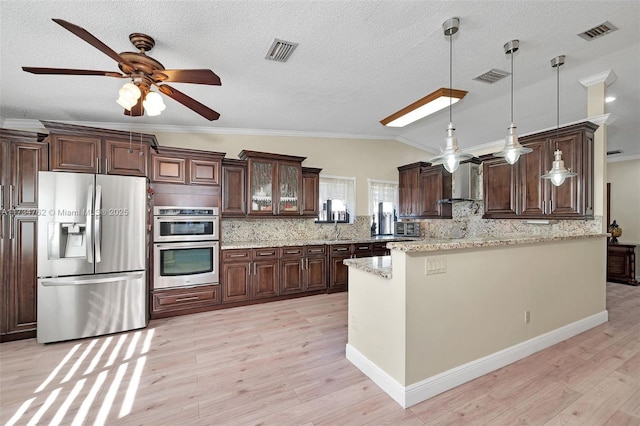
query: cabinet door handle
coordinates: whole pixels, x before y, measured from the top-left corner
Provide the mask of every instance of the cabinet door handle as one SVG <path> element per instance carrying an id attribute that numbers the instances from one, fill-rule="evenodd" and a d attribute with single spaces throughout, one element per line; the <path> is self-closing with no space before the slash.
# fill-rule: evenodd
<path id="1" fill-rule="evenodd" d="M 256 275 L 257 273 L 256 267 L 256 263 L 254 261 L 253 264 L 253 275 Z"/>
<path id="2" fill-rule="evenodd" d="M 14 234 L 14 221 L 15 217 L 10 217 L 9 220 L 9 240 L 13 240 Z"/>
<path id="3" fill-rule="evenodd" d="M 0 213 L 0 240 L 4 238 L 4 226 L 5 212 L 3 211 L 1 212 Z"/>
<path id="4" fill-rule="evenodd" d="M 98 156 L 96 159 L 96 173 L 99 174 L 100 160 Z"/>
<path id="5" fill-rule="evenodd" d="M 552 213 L 553 209 L 552 200 L 549 200 L 549 213 Z"/>
<path id="6" fill-rule="evenodd" d="M 305 261 L 306 265 L 306 268 L 308 271 L 309 267 L 309 259 L 307 258 L 305 259 L 306 263 Z"/>
<path id="7" fill-rule="evenodd" d="M 106 158 L 105 161 L 105 173 L 108 174 L 109 172 L 108 158 Z"/>
<path id="8" fill-rule="evenodd" d="M 4 185 L 0 185 L 0 210 L 4 210 L 5 209 L 4 204 Z"/>
<path id="9" fill-rule="evenodd" d="M 301 258 L 300 261 L 300 266 L 303 271 L 304 269 L 304 258 Z"/>
<path id="10" fill-rule="evenodd" d="M 15 209 L 13 195 L 14 189 L 14 185 L 10 185 L 9 188 L 9 210 L 11 210 Z"/>
<path id="11" fill-rule="evenodd" d="M 185 301 L 196 300 L 200 298 L 197 296 L 192 296 L 188 297 L 176 298 L 176 302 L 180 302 Z"/>

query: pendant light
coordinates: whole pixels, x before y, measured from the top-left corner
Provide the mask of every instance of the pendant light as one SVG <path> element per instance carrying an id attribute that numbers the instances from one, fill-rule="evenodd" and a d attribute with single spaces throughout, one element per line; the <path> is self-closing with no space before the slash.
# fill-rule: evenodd
<path id="1" fill-rule="evenodd" d="M 445 148 L 441 150 L 441 155 L 428 160 L 432 165 L 443 164 L 446 170 L 451 173 L 455 172 L 461 162 L 472 158 L 472 154 L 461 153 L 458 148 L 454 125 L 452 121 L 452 105 L 451 98 L 453 90 L 452 87 L 452 36 L 459 30 L 459 18 L 454 17 L 448 20 L 443 23 L 444 35 L 449 37 L 449 45 L 450 49 L 449 56 L 449 78 L 450 82 L 449 87 L 450 96 L 449 109 L 449 123 L 447 127 L 447 136 L 445 140 Z"/>
<path id="2" fill-rule="evenodd" d="M 565 56 L 561 55 L 551 60 L 551 66 L 557 70 L 557 117 L 556 140 L 556 148 L 554 154 L 554 159 L 551 170 L 541 176 L 541 178 L 550 180 L 553 185 L 558 186 L 562 185 L 566 178 L 575 177 L 577 174 L 564 166 L 564 162 L 562 159 L 562 152 L 558 149 L 559 133 L 559 68 L 564 64 Z"/>
<path id="3" fill-rule="evenodd" d="M 505 140 L 505 144 L 503 150 L 492 155 L 498 157 L 504 157 L 507 162 L 512 165 L 516 163 L 522 154 L 532 152 L 531 148 L 524 147 L 519 144 L 517 135 L 515 131 L 516 127 L 514 123 L 513 114 L 513 76 L 514 72 L 513 65 L 513 54 L 519 50 L 519 40 L 512 40 L 503 46 L 506 54 L 509 54 L 511 59 L 511 102 L 510 106 L 511 116 L 511 122 L 508 128 L 508 134 Z"/>

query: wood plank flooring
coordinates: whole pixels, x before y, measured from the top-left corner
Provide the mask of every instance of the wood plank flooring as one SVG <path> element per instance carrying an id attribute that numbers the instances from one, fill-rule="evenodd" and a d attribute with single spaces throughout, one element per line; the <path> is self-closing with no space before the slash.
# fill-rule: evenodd
<path id="1" fill-rule="evenodd" d="M 607 284 L 607 305 L 609 322 L 522 360 L 407 409 L 403 409 L 344 358 L 347 335 L 347 294 L 337 293 L 152 321 L 147 329 L 88 339 L 39 346 L 34 339 L 0 344 L 0 424 L 7 425 L 65 424 L 152 425 L 445 425 L 454 424 L 477 425 L 640 425 L 640 288 L 617 284 Z"/>

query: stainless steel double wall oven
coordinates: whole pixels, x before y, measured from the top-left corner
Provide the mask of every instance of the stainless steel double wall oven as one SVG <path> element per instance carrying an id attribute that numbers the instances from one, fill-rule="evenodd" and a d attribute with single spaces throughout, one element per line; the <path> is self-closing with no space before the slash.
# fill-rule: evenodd
<path id="1" fill-rule="evenodd" d="M 218 262 L 219 254 L 219 207 L 196 207 L 154 206 L 154 256 L 153 260 L 154 278 L 153 289 L 161 289 L 210 284 L 217 284 L 219 280 Z"/>

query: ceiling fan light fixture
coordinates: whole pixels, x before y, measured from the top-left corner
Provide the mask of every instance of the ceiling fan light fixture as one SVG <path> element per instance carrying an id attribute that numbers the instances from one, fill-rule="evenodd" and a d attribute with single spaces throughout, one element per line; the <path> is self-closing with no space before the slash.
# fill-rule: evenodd
<path id="1" fill-rule="evenodd" d="M 166 109 L 166 105 L 164 103 L 162 98 L 157 92 L 149 91 L 146 96 L 143 102 L 143 106 L 148 116 L 155 116 L 160 115 L 160 113 Z"/>
<path id="2" fill-rule="evenodd" d="M 130 111 L 133 106 L 136 105 L 141 95 L 140 89 L 133 83 L 130 82 L 123 85 L 119 92 L 119 97 L 116 101 L 119 105 L 126 109 Z"/>
<path id="3" fill-rule="evenodd" d="M 381 124 L 388 127 L 403 127 L 445 108 L 452 104 L 456 103 L 462 99 L 469 92 L 462 90 L 445 88 L 441 88 L 424 97 L 380 121 Z"/>

